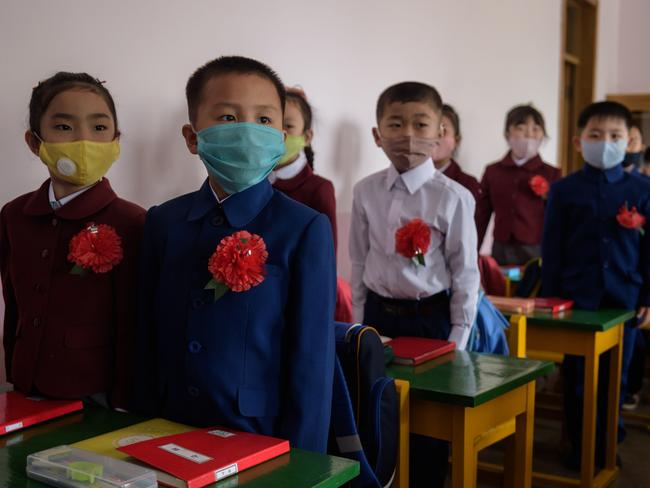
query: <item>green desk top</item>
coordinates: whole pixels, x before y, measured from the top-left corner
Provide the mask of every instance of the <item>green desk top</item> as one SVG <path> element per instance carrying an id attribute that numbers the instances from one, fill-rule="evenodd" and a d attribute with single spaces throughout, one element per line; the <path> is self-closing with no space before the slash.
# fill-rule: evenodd
<path id="1" fill-rule="evenodd" d="M 47 486 L 26 477 L 25 471 L 26 459 L 29 454 L 62 444 L 69 444 L 115 430 L 146 420 L 146 418 L 130 414 L 124 414 L 103 409 L 87 407 L 84 411 L 0 437 L 0 487 L 40 488 Z M 357 462 L 296 449 L 292 449 L 290 453 L 284 455 L 211 485 L 216 488 L 227 488 L 244 486 L 248 488 L 310 487 L 327 488 L 340 486 L 359 475 L 359 467 Z"/>
<path id="2" fill-rule="evenodd" d="M 464 351 L 456 351 L 416 367 L 392 365 L 388 367 L 388 374 L 395 378 L 409 381 L 411 395 L 428 400 L 469 407 L 476 407 L 552 371 L 555 367 L 551 362 L 514 358 L 506 356 L 472 353 Z"/>
<path id="3" fill-rule="evenodd" d="M 601 332 L 606 331 L 634 317 L 635 312 L 621 309 L 604 309 L 593 311 L 571 309 L 565 312 L 553 314 L 549 313 L 534 312 L 526 315 L 528 324 L 571 329 L 580 331 L 597 332 Z"/>

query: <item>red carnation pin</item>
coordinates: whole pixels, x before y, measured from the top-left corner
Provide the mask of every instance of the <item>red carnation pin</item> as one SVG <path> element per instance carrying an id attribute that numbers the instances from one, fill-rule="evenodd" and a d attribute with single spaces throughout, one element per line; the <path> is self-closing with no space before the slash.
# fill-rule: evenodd
<path id="1" fill-rule="evenodd" d="M 107 273 L 120 263 L 123 257 L 123 252 L 121 244 L 121 239 L 113 227 L 103 224 L 97 225 L 93 223 L 89 223 L 87 227 L 73 237 L 69 244 L 68 261 L 72 262 L 74 265 L 70 273 L 84 276 L 91 271 L 98 274 Z"/>
<path id="2" fill-rule="evenodd" d="M 221 240 L 208 262 L 208 269 L 212 277 L 204 289 L 213 289 L 215 302 L 228 291 L 241 292 L 246 291 L 264 281 L 264 265 L 268 257 L 265 242 L 259 235 L 252 234 L 247 231 L 239 231 Z"/>
<path id="3" fill-rule="evenodd" d="M 643 227 L 646 222 L 646 218 L 641 214 L 637 211 L 636 207 L 633 207 L 629 210 L 627 202 L 620 208 L 616 218 L 620 225 L 625 228 L 639 231 L 641 235 L 644 235 L 644 231 Z"/>
<path id="4" fill-rule="evenodd" d="M 417 265 L 425 266 L 425 260 L 424 256 L 426 253 L 430 244 L 431 235 L 431 231 L 428 225 L 423 221 L 419 219 L 414 219 L 396 231 L 395 238 L 395 249 L 397 253 L 413 261 Z"/>
<path id="5" fill-rule="evenodd" d="M 542 198 L 546 198 L 550 187 L 549 183 L 547 179 L 540 175 L 535 175 L 530 179 L 529 183 L 530 187 L 534 194 Z"/>

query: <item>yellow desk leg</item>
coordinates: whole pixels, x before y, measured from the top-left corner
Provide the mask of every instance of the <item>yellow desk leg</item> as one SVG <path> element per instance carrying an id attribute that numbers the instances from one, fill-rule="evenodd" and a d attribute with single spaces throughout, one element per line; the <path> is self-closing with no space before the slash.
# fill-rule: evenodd
<path id="1" fill-rule="evenodd" d="M 452 456 L 452 488 L 476 488 L 477 464 L 477 453 L 474 448 L 474 438 L 471 427 L 467 421 L 466 414 L 466 408 L 459 407 L 454 409 L 453 413 Z"/>
<path id="2" fill-rule="evenodd" d="M 532 480 L 532 462 L 534 419 L 535 393 L 535 381 L 526 384 L 526 406 L 525 411 L 516 416 L 516 421 L 515 434 L 508 439 L 504 468 L 505 486 L 511 488 L 531 488 Z"/>
<path id="3" fill-rule="evenodd" d="M 397 488 L 409 488 L 409 453 L 410 431 L 410 385 L 407 381 L 396 379 L 395 383 L 398 395 L 399 413 L 398 454 L 394 487 Z"/>
<path id="4" fill-rule="evenodd" d="M 507 338 L 510 351 L 510 356 L 520 358 L 526 358 L 526 317 L 523 315 L 512 315 L 510 318 L 510 326 L 507 332 Z"/>
<path id="5" fill-rule="evenodd" d="M 591 487 L 593 483 L 595 458 L 596 416 L 599 361 L 599 356 L 596 352 L 595 343 L 589 352 L 585 354 L 584 363 L 584 389 L 583 408 L 581 466 L 581 482 L 580 486 L 584 488 Z"/>
<path id="6" fill-rule="evenodd" d="M 616 461 L 617 441 L 620 394 L 620 382 L 616 379 L 621 377 L 622 365 L 622 357 L 624 326 L 622 323 L 619 327 L 619 344 L 611 350 L 609 378 L 608 393 L 607 437 L 606 460 L 605 468 L 609 470 L 616 470 Z"/>

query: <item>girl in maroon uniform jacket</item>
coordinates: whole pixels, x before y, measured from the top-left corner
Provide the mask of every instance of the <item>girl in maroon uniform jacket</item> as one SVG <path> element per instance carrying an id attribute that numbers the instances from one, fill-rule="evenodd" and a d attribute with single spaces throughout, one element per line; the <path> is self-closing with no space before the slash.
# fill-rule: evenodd
<path id="1" fill-rule="evenodd" d="M 298 88 L 287 88 L 287 94 L 284 121 L 284 128 L 287 134 L 285 155 L 270 178 L 274 187 L 283 192 L 295 200 L 306 205 L 328 217 L 332 226 L 335 251 L 337 247 L 336 203 L 334 187 L 331 181 L 314 173 L 314 153 L 311 147 L 311 141 L 313 137 L 312 122 L 313 115 L 311 107 L 303 90 Z M 337 278 L 337 297 L 335 319 L 344 322 L 352 322 L 352 309 L 351 294 L 349 285 L 345 280 Z"/>
<path id="2" fill-rule="evenodd" d="M 487 166 L 481 182 L 482 194 L 477 206 L 477 214 L 479 247 L 482 242 L 492 214 L 495 213 L 494 240 L 492 255 L 502 265 L 512 264 L 520 265 L 540 256 L 540 247 L 544 217 L 545 198 L 551 184 L 560 178 L 561 174 L 559 169 L 546 163 L 541 159 L 538 150 L 546 135 L 544 119 L 541 113 L 530 105 L 522 105 L 512 108 L 506 117 L 505 134 L 510 149 L 503 159 Z"/>
<path id="3" fill-rule="evenodd" d="M 78 398 L 116 407 L 125 407 L 129 379 L 130 338 L 134 316 L 135 264 L 145 212 L 138 206 L 117 197 L 104 175 L 119 156 L 119 132 L 113 99 L 101 82 L 87 74 L 60 72 L 34 87 L 30 103 L 29 129 L 24 136 L 28 146 L 47 167 L 50 177 L 36 190 L 19 197 L 4 206 L 0 214 L 0 268 L 5 306 L 3 339 L 7 377 L 17 390 L 58 398 Z"/>

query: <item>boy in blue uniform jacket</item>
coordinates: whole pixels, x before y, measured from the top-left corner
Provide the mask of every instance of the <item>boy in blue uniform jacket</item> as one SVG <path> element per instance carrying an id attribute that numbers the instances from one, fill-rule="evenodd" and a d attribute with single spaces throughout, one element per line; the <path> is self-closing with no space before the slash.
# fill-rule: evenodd
<path id="1" fill-rule="evenodd" d="M 284 152 L 283 115 L 285 96 L 284 86 L 272 69 L 254 60 L 240 57 L 222 57 L 208 63 L 193 74 L 186 87 L 190 123 L 182 128 L 189 151 L 200 156 L 208 172 L 208 179 L 199 190 L 149 209 L 145 225 L 140 274 L 140 300 L 136 350 L 138 364 L 135 410 L 189 424 L 205 426 L 218 424 L 290 440 L 291 446 L 321 452 L 326 450 L 331 403 L 334 353 L 333 318 L 335 298 L 335 262 L 331 229 L 328 218 L 274 190 L 266 178 Z M 211 257 L 220 243 L 234 253 L 216 265 L 222 268 L 223 275 L 215 274 Z M 254 261 L 265 261 L 261 275 L 256 278 Z M 252 234 L 247 238 L 226 239 L 240 230 Z M 231 278 L 239 272 L 245 272 L 239 284 Z M 218 279 L 221 296 L 212 289 Z M 257 240 L 268 252 L 251 244 Z M 249 278 L 243 290 L 239 285 Z"/>
<path id="2" fill-rule="evenodd" d="M 631 123 L 631 114 L 623 105 L 613 102 L 600 102 L 588 106 L 581 114 L 578 121 L 579 136 L 574 143 L 587 163 L 583 169 L 554 184 L 551 188 L 547 205 L 542 250 L 543 257 L 542 292 L 544 296 L 556 296 L 574 299 L 577 308 L 591 310 L 602 308 L 613 308 L 637 310 L 637 317 L 625 325 L 623 368 L 621 389 L 624 394 L 637 322 L 645 317 L 650 300 L 650 233 L 644 218 L 650 217 L 650 183 L 623 170 L 622 165 L 628 140 L 628 129 Z M 581 358 L 566 356 L 563 368 L 565 379 L 565 409 L 568 433 L 574 449 L 568 463 L 577 468 L 581 437 L 584 364 Z M 607 373 L 609 369 L 609 354 L 605 354 L 600 363 L 599 414 L 597 430 L 596 463 L 603 465 L 605 447 L 604 437 Z M 628 222 L 622 218 L 626 211 L 631 218 Z"/>

